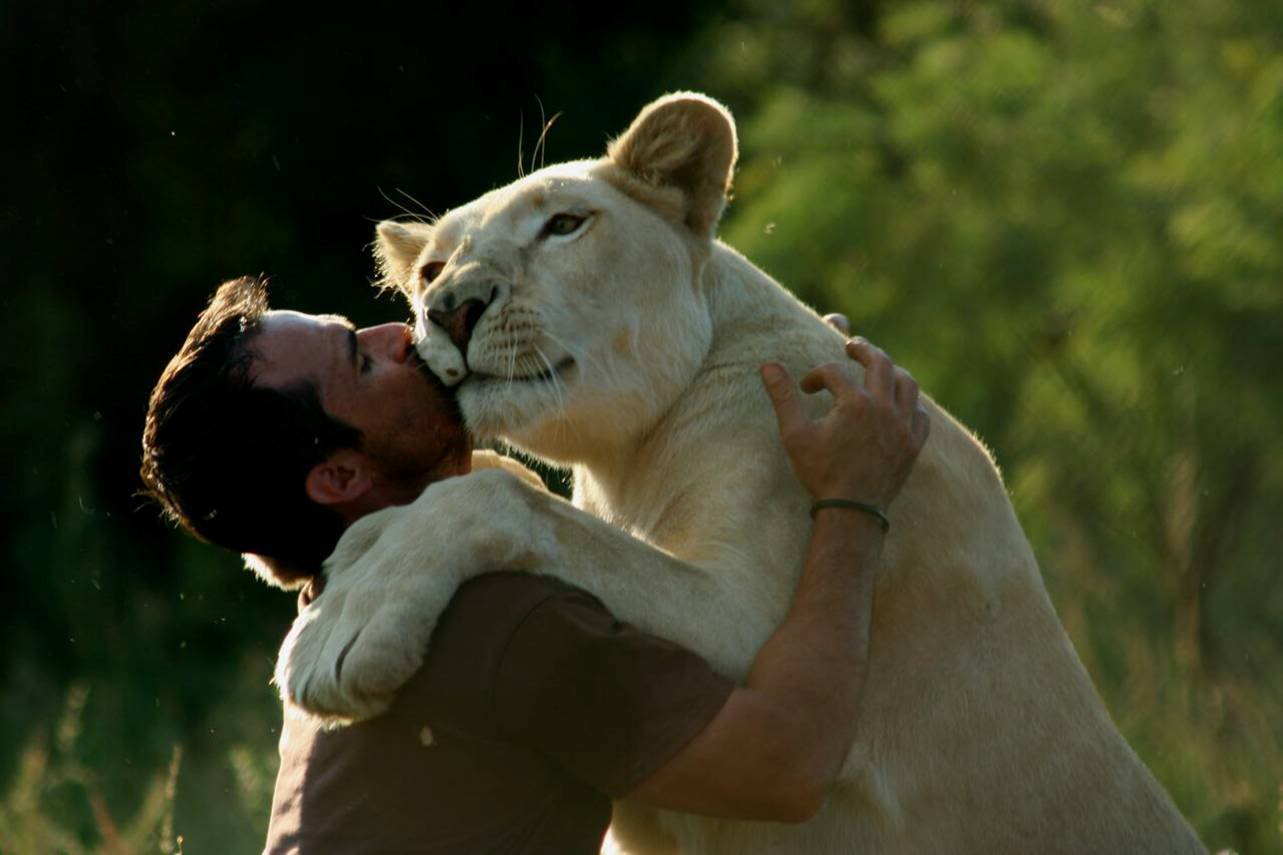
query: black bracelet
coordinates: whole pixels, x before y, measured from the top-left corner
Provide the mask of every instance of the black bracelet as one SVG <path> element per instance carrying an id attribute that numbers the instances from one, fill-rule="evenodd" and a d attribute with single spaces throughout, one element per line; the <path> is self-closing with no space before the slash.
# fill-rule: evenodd
<path id="1" fill-rule="evenodd" d="M 811 507 L 810 514 L 813 520 L 818 511 L 825 508 L 844 508 L 858 510 L 876 517 L 883 532 L 889 532 L 890 525 L 889 520 L 883 511 L 873 505 L 853 500 L 838 498 L 816 500 Z"/>

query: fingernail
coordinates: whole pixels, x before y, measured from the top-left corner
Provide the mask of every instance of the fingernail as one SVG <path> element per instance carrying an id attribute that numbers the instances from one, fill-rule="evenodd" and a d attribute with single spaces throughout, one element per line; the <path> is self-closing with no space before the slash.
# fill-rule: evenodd
<path id="1" fill-rule="evenodd" d="M 782 367 L 775 363 L 765 363 L 760 368 L 761 374 L 765 382 L 772 384 L 780 382 L 784 376 L 784 372 Z"/>

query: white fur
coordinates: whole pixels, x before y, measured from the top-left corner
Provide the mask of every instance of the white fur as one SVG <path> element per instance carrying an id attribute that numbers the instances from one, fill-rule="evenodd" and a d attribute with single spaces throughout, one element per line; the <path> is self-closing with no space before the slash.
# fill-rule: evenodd
<path id="1" fill-rule="evenodd" d="M 501 564 L 556 574 L 597 594 L 618 616 L 700 652 L 722 672 L 741 677 L 787 607 L 809 535 L 807 497 L 790 472 L 756 368 L 770 358 L 799 371 L 843 356 L 841 337 L 746 259 L 711 237 L 727 191 L 737 146 L 730 114 L 710 99 L 688 94 L 665 97 L 648 107 L 604 159 L 552 166 L 474 201 L 406 240 L 380 242 L 381 262 L 422 309 L 452 293 L 457 299 L 494 296 L 463 355 L 427 323 L 423 354 L 438 369 L 465 363 L 473 373 L 458 389 L 468 424 L 480 436 L 501 436 L 536 455 L 575 466 L 575 504 L 611 527 L 503 473 L 484 472 L 432 486 L 417 503 L 353 525 L 329 563 L 329 589 L 298 621 L 283 651 L 278 678 L 285 692 L 305 707 L 340 716 L 368 715 L 381 708 L 421 661 L 432 621 L 462 578 Z M 641 851 L 673 839 L 687 852 L 749 853 L 874 852 L 1204 852 L 1173 804 L 1117 732 L 1059 624 L 1002 483 L 985 448 L 930 402 L 932 436 L 892 512 L 874 614 L 871 664 L 857 736 L 835 790 L 818 819 L 799 826 L 718 821 L 619 804 L 613 833 L 622 846 Z M 567 238 L 539 237 L 550 215 L 586 211 L 586 224 Z M 429 288 L 417 282 L 417 272 L 434 260 L 446 264 Z M 334 666 L 354 636 L 340 677 Z"/>

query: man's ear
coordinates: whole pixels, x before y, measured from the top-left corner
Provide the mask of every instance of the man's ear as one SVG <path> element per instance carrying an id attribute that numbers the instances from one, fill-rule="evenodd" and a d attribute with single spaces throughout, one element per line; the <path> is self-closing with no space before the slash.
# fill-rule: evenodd
<path id="1" fill-rule="evenodd" d="M 305 480 L 305 488 L 309 498 L 321 505 L 332 506 L 351 503 L 361 498 L 370 490 L 374 483 L 371 463 L 365 455 L 353 449 L 342 449 L 332 453 L 323 461 L 312 467 Z"/>

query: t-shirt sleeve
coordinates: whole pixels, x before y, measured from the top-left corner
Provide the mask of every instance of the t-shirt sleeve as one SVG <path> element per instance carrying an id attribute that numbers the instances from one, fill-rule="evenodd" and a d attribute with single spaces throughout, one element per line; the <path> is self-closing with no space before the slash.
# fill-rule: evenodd
<path id="1" fill-rule="evenodd" d="M 614 797 L 623 796 L 679 752 L 712 720 L 735 686 L 716 672 L 699 655 L 615 619 L 593 596 L 568 587 L 535 606 L 514 629 L 492 674 L 491 693 L 495 721 L 506 736 L 540 751 L 586 783 Z"/>

